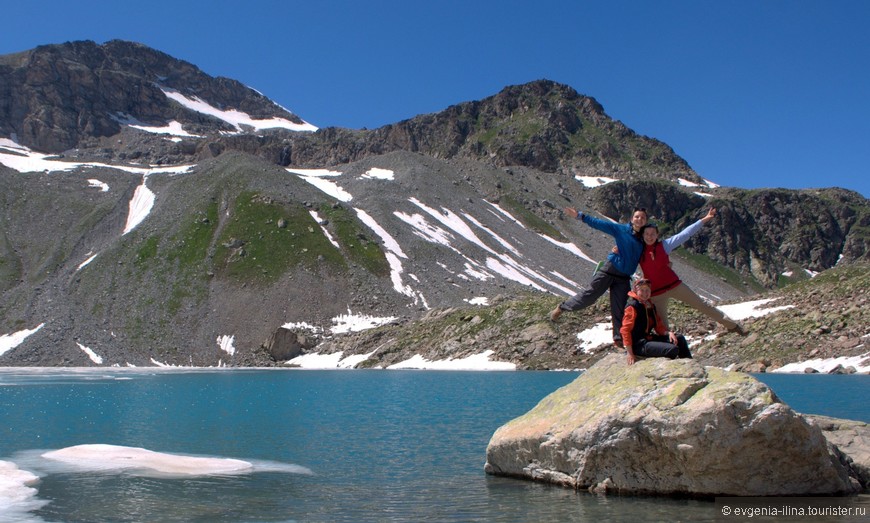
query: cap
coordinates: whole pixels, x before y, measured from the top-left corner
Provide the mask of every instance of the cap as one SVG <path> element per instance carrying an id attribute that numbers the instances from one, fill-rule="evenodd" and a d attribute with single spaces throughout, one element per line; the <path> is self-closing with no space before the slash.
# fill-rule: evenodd
<path id="1" fill-rule="evenodd" d="M 650 280 L 645 278 L 639 278 L 641 279 L 637 279 L 634 283 L 634 288 L 636 289 L 642 285 L 651 286 Z"/>

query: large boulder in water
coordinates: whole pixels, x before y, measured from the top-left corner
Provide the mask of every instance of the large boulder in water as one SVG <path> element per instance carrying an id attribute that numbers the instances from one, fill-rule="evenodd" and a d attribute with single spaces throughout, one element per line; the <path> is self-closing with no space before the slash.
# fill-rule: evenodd
<path id="1" fill-rule="evenodd" d="M 620 492 L 709 496 L 722 495 L 739 496 L 830 495 L 856 492 L 861 489 L 843 455 L 828 443 L 819 428 L 781 402 L 768 387 L 747 374 L 703 367 L 693 360 L 646 359 L 628 367 L 624 357 L 615 354 L 602 359 L 573 382 L 547 396 L 533 410 L 497 429 L 488 446 L 485 470 L 489 474 L 520 477 L 580 488 L 613 490 Z"/>

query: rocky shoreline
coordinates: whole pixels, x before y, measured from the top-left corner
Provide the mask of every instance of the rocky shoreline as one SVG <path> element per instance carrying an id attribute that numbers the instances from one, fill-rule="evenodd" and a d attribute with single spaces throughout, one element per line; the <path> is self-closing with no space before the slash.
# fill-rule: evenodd
<path id="1" fill-rule="evenodd" d="M 517 370 L 587 369 L 608 355 L 622 352 L 609 344 L 609 304 L 606 296 L 581 313 L 564 313 L 557 323 L 548 320 L 547 313 L 557 302 L 557 298 L 531 294 L 520 296 L 497 295 L 488 305 L 431 309 L 418 319 L 402 318 L 375 329 L 329 337 L 300 331 L 290 335 L 290 345 L 266 344 L 263 352 L 270 360 L 281 363 L 303 354 L 333 354 L 341 352 L 343 357 L 365 355 L 358 367 L 383 368 L 419 356 L 428 361 L 459 359 L 491 351 L 490 360 L 515 364 Z M 870 273 L 864 265 L 836 269 L 810 280 L 756 297 L 775 313 L 741 320 L 750 334 L 743 336 L 726 332 L 724 328 L 678 302 L 672 302 L 670 316 L 676 330 L 687 335 L 694 358 L 701 364 L 753 373 L 771 372 L 788 367 L 789 372 L 847 374 L 866 371 L 866 367 L 855 365 L 870 352 L 869 340 L 870 308 L 857 291 L 863 285 L 870 285 Z"/>

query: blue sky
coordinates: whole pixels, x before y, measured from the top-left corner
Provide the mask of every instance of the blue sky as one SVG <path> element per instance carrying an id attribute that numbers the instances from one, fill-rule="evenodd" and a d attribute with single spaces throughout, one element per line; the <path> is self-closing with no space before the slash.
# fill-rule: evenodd
<path id="1" fill-rule="evenodd" d="M 36 0 L 3 3 L 4 29 L 0 34 L 0 54 L 22 51 L 38 45 L 88 39 L 101 43 L 113 39 L 137 41 L 194 64 L 210 75 L 231 77 L 249 85 L 318 127 L 373 128 L 496 94 L 504 87 L 544 78 L 563 83 L 599 101 L 608 114 L 637 132 L 666 142 L 702 176 L 721 185 L 749 188 L 768 187 L 802 188 L 840 186 L 870 197 L 870 4 L 865 0 L 583 1 L 450 0 L 446 1 L 212 1 L 150 0 L 146 2 Z"/>

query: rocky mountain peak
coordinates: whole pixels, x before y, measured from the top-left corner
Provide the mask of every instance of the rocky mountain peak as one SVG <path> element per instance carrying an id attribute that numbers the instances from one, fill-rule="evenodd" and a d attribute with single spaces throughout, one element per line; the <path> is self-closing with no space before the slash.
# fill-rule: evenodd
<path id="1" fill-rule="evenodd" d="M 670 147 L 656 140 L 638 135 L 623 124 L 607 116 L 602 106 L 593 98 L 581 95 L 571 87 L 548 80 L 538 80 L 526 84 L 507 87 L 497 94 L 482 100 L 457 104 L 438 113 L 418 116 L 374 131 L 371 139 L 383 147 L 397 147 L 447 158 L 463 158 L 485 161 L 496 166 L 524 166 L 548 172 L 588 176 L 614 176 L 619 178 L 656 177 L 674 180 L 682 178 L 698 183 L 704 182 Z"/>
<path id="2" fill-rule="evenodd" d="M 281 117 L 296 122 L 302 121 L 262 95 L 235 80 L 211 77 L 193 65 L 137 43 L 114 40 L 101 45 L 91 41 L 80 41 L 40 47 L 0 59 L 0 124 L 0 134 L 15 137 L 19 144 L 45 152 L 59 153 L 72 148 L 86 145 L 89 139 L 113 136 L 121 132 L 123 122 L 136 122 L 149 125 L 165 125 L 171 121 L 195 125 L 199 134 L 231 129 L 226 123 L 187 108 L 167 97 L 166 91 L 175 91 L 188 98 L 206 100 L 211 106 L 233 108 L 257 118 Z"/>

